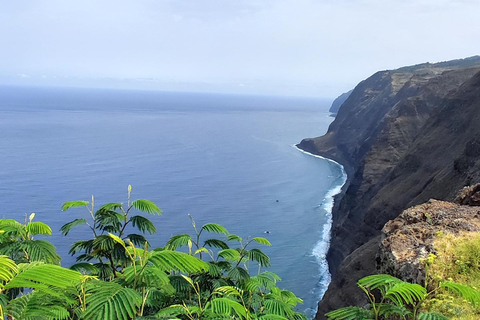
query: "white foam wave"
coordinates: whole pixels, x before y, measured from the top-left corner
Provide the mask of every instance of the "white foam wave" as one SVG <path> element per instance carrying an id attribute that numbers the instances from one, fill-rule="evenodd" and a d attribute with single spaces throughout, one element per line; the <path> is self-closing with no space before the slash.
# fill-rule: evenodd
<path id="1" fill-rule="evenodd" d="M 301 149 L 296 146 L 293 146 L 298 150 L 306 154 L 334 163 L 340 168 L 340 172 L 334 183 L 327 193 L 321 205 L 326 212 L 327 221 L 323 226 L 321 237 L 313 249 L 312 254 L 316 259 L 319 266 L 319 274 L 320 278 L 316 288 L 315 293 L 317 296 L 318 300 L 321 300 L 331 280 L 331 276 L 326 258 L 330 243 L 332 222 L 332 212 L 334 204 L 334 196 L 340 193 L 343 186 L 347 180 L 347 175 L 342 165 L 333 160 L 320 156 L 312 154 Z"/>

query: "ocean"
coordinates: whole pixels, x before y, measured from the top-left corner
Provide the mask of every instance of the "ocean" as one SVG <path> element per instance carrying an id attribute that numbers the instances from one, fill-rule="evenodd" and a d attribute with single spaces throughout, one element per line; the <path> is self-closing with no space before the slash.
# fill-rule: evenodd
<path id="1" fill-rule="evenodd" d="M 331 218 L 332 197 L 344 182 L 345 175 L 341 166 L 329 160 L 311 156 L 294 147 L 302 138 L 324 135 L 333 118 L 327 113 L 330 101 L 311 98 L 231 95 L 221 94 L 44 87 L 15 87 L 1 86 L 0 91 L 0 194 L 2 206 L 1 217 L 24 221 L 25 215 L 35 212 L 37 221 L 42 221 L 52 226 L 53 234 L 49 239 L 57 246 L 64 267 L 71 265 L 75 260 L 67 254 L 72 241 L 89 237 L 88 229 L 76 229 L 64 238 L 58 229 L 68 221 L 89 215 L 81 208 L 61 212 L 61 203 L 73 200 L 90 200 L 94 194 L 97 206 L 109 202 L 127 202 L 127 186 L 132 184 L 132 199 L 151 199 L 164 211 L 161 217 L 150 216 L 159 233 L 148 238 L 154 246 L 163 246 L 172 235 L 193 232 L 188 214 L 192 215 L 198 226 L 211 222 L 220 223 L 230 231 L 245 238 L 263 236 L 272 243 L 272 247 L 261 248 L 270 256 L 272 265 L 269 269 L 283 277 L 278 286 L 292 291 L 305 301 L 299 309 L 313 317 L 317 303 L 330 281 L 325 255 L 328 246 Z"/>

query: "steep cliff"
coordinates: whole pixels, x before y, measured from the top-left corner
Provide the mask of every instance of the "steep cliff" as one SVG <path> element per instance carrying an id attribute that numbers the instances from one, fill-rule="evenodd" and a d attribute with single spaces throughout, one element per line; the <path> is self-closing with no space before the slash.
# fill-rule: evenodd
<path id="1" fill-rule="evenodd" d="M 331 106 L 329 110 L 329 112 L 336 114 L 340 108 L 342 104 L 346 101 L 352 92 L 354 90 L 351 90 L 347 92 L 342 94 L 333 101 Z"/>
<path id="2" fill-rule="evenodd" d="M 451 200 L 458 189 L 480 178 L 480 162 L 476 160 L 480 153 L 480 126 L 476 125 L 480 116 L 480 56 L 466 59 L 434 64 L 423 64 L 394 70 L 378 72 L 358 85 L 343 104 L 328 131 L 323 137 L 303 140 L 298 146 L 307 151 L 334 159 L 344 165 L 349 177 L 342 196 L 335 208 L 331 243 L 328 258 L 333 277 L 331 285 L 319 307 L 318 320 L 327 311 L 351 302 L 349 292 L 354 292 L 355 282 L 358 278 L 374 272 L 375 249 L 380 240 L 379 236 L 385 223 L 399 215 L 406 208 L 426 201 L 431 198 Z M 341 288 L 343 297 L 337 296 Z"/>

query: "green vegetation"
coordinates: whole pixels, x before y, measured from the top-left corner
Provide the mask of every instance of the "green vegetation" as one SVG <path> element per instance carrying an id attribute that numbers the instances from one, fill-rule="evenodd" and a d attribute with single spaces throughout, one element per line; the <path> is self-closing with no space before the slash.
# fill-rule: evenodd
<path id="1" fill-rule="evenodd" d="M 277 282 L 281 279 L 275 274 L 264 269 L 270 265 L 269 257 L 257 247 L 271 244 L 267 239 L 259 237 L 245 239 L 233 234 L 219 224 L 211 223 L 198 227 L 192 218 L 193 235 L 184 234 L 173 236 L 163 248 L 151 248 L 145 234 L 156 234 L 156 227 L 143 214 L 161 215 L 161 210 L 152 202 L 144 199 L 132 200 L 129 185 L 127 203 L 107 203 L 96 210 L 93 196 L 91 201 L 74 201 L 63 203 L 63 211 L 86 209 L 87 217 L 74 220 L 62 226 L 61 231 L 66 237 L 72 229 L 83 225 L 91 229 L 91 238 L 72 243 L 70 253 L 76 257 L 77 262 L 68 269 L 60 266 L 60 259 L 54 246 L 49 241 L 33 239 L 37 235 L 49 236 L 52 232 L 48 225 L 34 221 L 33 213 L 23 224 L 11 219 L 0 220 L 0 318 L 19 319 L 187 319 L 261 319 L 265 320 L 306 319 L 304 315 L 293 310 L 302 301 L 291 292 L 277 287 Z"/>
<path id="2" fill-rule="evenodd" d="M 378 320 L 382 319 L 423 320 L 472 320 L 480 318 L 480 293 L 477 289 L 480 284 L 480 235 L 476 234 L 454 235 L 450 234 L 446 236 L 440 233 L 436 236 L 435 247 L 438 255 L 431 254 L 423 262 L 425 266 L 426 279 L 424 285 L 408 283 L 389 275 L 381 274 L 368 276 L 359 280 L 357 284 L 368 297 L 369 304 L 364 307 L 347 307 L 335 310 L 326 314 L 329 320 Z"/>
<path id="3" fill-rule="evenodd" d="M 433 261 L 428 265 L 430 277 L 429 283 L 433 287 L 443 279 L 448 279 L 463 284 L 468 285 L 476 289 L 480 288 L 480 235 L 477 233 L 465 233 L 461 235 L 443 234 L 438 234 L 435 241 L 435 247 L 438 254 Z M 470 304 L 461 297 L 440 293 L 429 301 L 428 307 L 444 314 L 454 320 L 475 320 L 480 319 L 480 306 Z"/>

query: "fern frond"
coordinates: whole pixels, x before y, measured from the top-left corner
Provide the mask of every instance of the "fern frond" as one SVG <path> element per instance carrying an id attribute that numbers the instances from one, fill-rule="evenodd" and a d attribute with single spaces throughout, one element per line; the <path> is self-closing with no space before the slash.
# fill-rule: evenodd
<path id="1" fill-rule="evenodd" d="M 213 247 L 221 249 L 229 249 L 229 247 L 227 243 L 221 240 L 215 239 L 209 239 L 204 242 L 204 246 L 207 247 L 205 246 Z"/>
<path id="2" fill-rule="evenodd" d="M 369 288 L 370 290 L 379 289 L 383 296 L 387 290 L 395 284 L 403 282 L 403 281 L 397 278 L 387 274 L 378 274 L 376 275 L 372 275 L 362 278 L 358 280 L 357 284 L 362 287 Z"/>
<path id="3" fill-rule="evenodd" d="M 148 219 L 142 216 L 138 215 L 136 216 L 131 217 L 132 224 L 133 226 L 138 228 L 141 232 L 145 233 L 147 232 L 150 234 L 154 234 L 157 232 L 156 228 L 152 222 Z"/>
<path id="4" fill-rule="evenodd" d="M 449 320 L 451 319 L 447 317 L 442 314 L 438 313 L 433 313 L 429 312 L 427 313 L 421 313 L 418 315 L 418 319 L 421 320 Z"/>
<path id="5" fill-rule="evenodd" d="M 227 236 L 227 240 L 230 241 L 236 241 L 241 242 L 243 239 L 239 236 L 234 234 L 230 234 Z"/>
<path id="6" fill-rule="evenodd" d="M 168 241 L 166 245 L 166 249 L 169 250 L 175 250 L 180 247 L 187 245 L 190 240 L 191 242 L 191 236 L 187 234 L 179 234 L 181 235 L 176 235 L 171 237 Z"/>
<path id="7" fill-rule="evenodd" d="M 84 206 L 87 207 L 89 203 L 88 201 L 70 201 L 68 202 L 64 202 L 62 205 L 62 211 L 65 211 L 71 208 Z"/>
<path id="8" fill-rule="evenodd" d="M 208 232 L 223 234 L 228 235 L 229 233 L 227 229 L 221 225 L 220 224 L 210 223 L 209 223 L 202 226 L 201 230 L 204 230 Z"/>
<path id="9" fill-rule="evenodd" d="M 114 211 L 118 209 L 122 208 L 122 203 L 108 203 L 103 205 L 98 209 L 101 210 L 106 210 L 110 211 L 110 210 Z"/>
<path id="10" fill-rule="evenodd" d="M 125 288 L 118 284 L 113 282 L 101 282 L 97 281 L 91 284 L 88 290 L 89 295 L 88 295 L 86 300 L 87 304 L 87 308 L 83 319 L 108 320 L 128 320 L 134 318 L 138 308 L 141 304 L 142 300 L 141 296 L 134 290 L 129 288 Z"/>
<path id="11" fill-rule="evenodd" d="M 232 280 L 237 281 L 243 281 L 245 282 L 249 280 L 250 278 L 250 277 L 247 271 L 240 267 L 235 267 L 228 271 L 228 275 Z"/>
<path id="12" fill-rule="evenodd" d="M 167 250 L 161 251 L 153 252 L 150 261 L 156 266 L 163 270 L 169 272 L 173 270 L 190 273 L 205 271 L 209 270 L 209 264 L 195 257 L 182 252 Z"/>
<path id="13" fill-rule="evenodd" d="M 36 222 L 31 222 L 26 225 L 26 231 L 32 235 L 52 235 L 52 231 L 50 227 L 46 224 L 42 222 L 38 222 L 34 221 Z"/>
<path id="14" fill-rule="evenodd" d="M 284 316 L 288 318 L 291 318 L 294 314 L 295 313 L 292 307 L 288 304 L 283 301 L 275 299 L 269 299 L 264 302 L 265 309 L 265 313 L 278 315 L 280 316 Z"/>
<path id="15" fill-rule="evenodd" d="M 82 225 L 87 223 L 87 220 L 85 219 L 76 219 L 72 221 L 63 225 L 60 229 L 60 230 L 64 236 L 68 235 L 68 234 L 72 228 L 77 226 Z"/>
<path id="16" fill-rule="evenodd" d="M 368 310 L 360 307 L 352 306 L 337 309 L 326 314 L 328 320 L 358 320 L 360 319 L 365 320 L 374 319 L 374 315 L 372 310 Z"/>
<path id="17" fill-rule="evenodd" d="M 6 283 L 10 281 L 18 272 L 18 268 L 14 261 L 7 257 L 8 256 L 1 255 L 0 258 L 0 281 L 4 283 Z"/>
<path id="18" fill-rule="evenodd" d="M 237 250 L 233 249 L 226 249 L 219 251 L 217 254 L 218 256 L 223 258 L 225 259 L 237 261 L 240 257 L 240 253 Z"/>
<path id="19" fill-rule="evenodd" d="M 215 315 L 225 315 L 230 316 L 235 313 L 239 316 L 245 318 L 247 317 L 247 312 L 243 306 L 239 303 L 233 300 L 226 298 L 220 297 L 222 298 L 216 298 L 210 301 L 206 305 L 204 309 L 212 311 Z"/>
<path id="20" fill-rule="evenodd" d="M 384 298 L 389 299 L 398 306 L 403 306 L 404 302 L 411 305 L 415 304 L 415 302 L 423 300 L 426 297 L 427 293 L 425 288 L 417 284 L 413 284 L 405 282 L 399 282 L 401 283 L 396 283 L 393 287 L 389 288 L 384 295 Z"/>
<path id="21" fill-rule="evenodd" d="M 161 215 L 163 211 L 159 208 L 158 208 L 156 204 L 149 200 L 141 199 L 139 199 L 132 202 L 132 206 L 138 210 L 144 212 L 148 212 L 146 213 Z"/>
<path id="22" fill-rule="evenodd" d="M 42 261 L 46 263 L 55 264 L 59 264 L 62 258 L 58 254 L 54 245 L 48 241 L 44 240 L 24 240 L 20 245 L 21 248 L 28 253 L 31 261 Z"/>
<path id="23" fill-rule="evenodd" d="M 449 290 L 454 292 L 471 303 L 475 306 L 476 306 L 480 305 L 480 293 L 476 290 L 469 286 L 454 282 L 450 281 L 448 281 L 440 283 L 439 287 L 448 289 Z"/>
<path id="24" fill-rule="evenodd" d="M 271 243 L 266 238 L 260 237 L 254 237 L 252 240 L 260 244 L 264 245 L 271 246 Z"/>
<path id="25" fill-rule="evenodd" d="M 248 255 L 249 259 L 257 262 L 262 266 L 266 267 L 270 266 L 270 258 L 260 250 L 255 248 L 248 251 Z"/>

